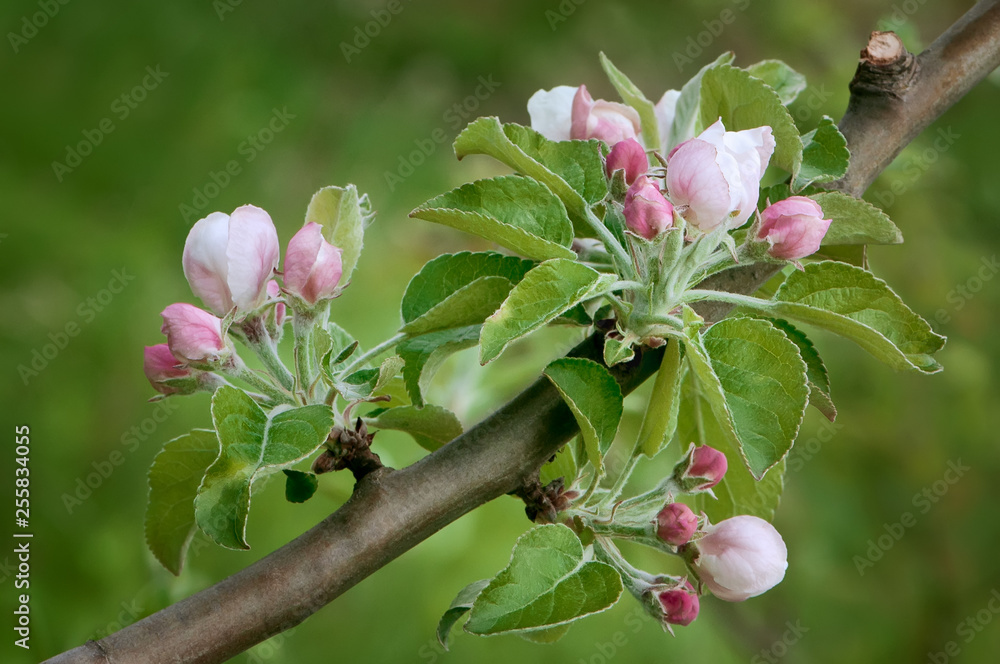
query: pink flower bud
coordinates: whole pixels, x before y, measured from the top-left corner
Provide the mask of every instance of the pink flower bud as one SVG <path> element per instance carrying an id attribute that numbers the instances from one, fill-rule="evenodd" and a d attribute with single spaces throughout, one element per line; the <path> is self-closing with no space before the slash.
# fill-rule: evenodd
<path id="1" fill-rule="evenodd" d="M 741 227 L 755 210 L 759 196 L 759 185 L 775 146 L 771 128 L 766 126 L 737 132 L 726 132 L 721 119 L 700 135 L 677 146 L 669 155 L 666 184 L 670 196 L 675 205 L 684 207 L 680 214 L 691 224 L 704 232 L 708 232 L 723 224 L 730 229 Z"/>
<path id="2" fill-rule="evenodd" d="M 778 584 L 783 579 L 787 566 L 787 548 L 780 535 L 770 523 L 756 516 L 743 515 L 727 519 L 716 525 L 706 527 L 706 535 L 690 546 L 697 548 L 692 562 L 702 582 L 718 597 L 726 601 L 738 602 L 761 594 Z"/>
<path id="3" fill-rule="evenodd" d="M 676 625 L 687 626 L 697 618 L 700 608 L 700 600 L 688 581 L 684 581 L 685 586 L 656 592 L 656 597 L 662 611 L 662 622 L 666 625 Z"/>
<path id="4" fill-rule="evenodd" d="M 160 344 L 144 347 L 144 361 L 143 366 L 145 374 L 153 388 L 164 395 L 174 394 L 180 392 L 179 388 L 164 382 L 172 379 L 185 378 L 192 374 L 192 370 L 184 365 L 171 353 L 167 344 Z"/>
<path id="5" fill-rule="evenodd" d="M 291 293 L 300 297 L 311 305 L 315 305 L 318 300 L 334 298 L 342 273 L 341 250 L 325 240 L 322 233 L 322 225 L 311 221 L 301 228 L 288 243 L 284 268 L 284 287 Z"/>
<path id="6" fill-rule="evenodd" d="M 279 247 L 277 233 L 269 215 L 262 209 L 249 205 L 236 208 L 232 215 L 215 212 L 200 220 L 193 226 L 186 240 L 183 256 L 183 270 L 192 290 L 216 315 L 223 316 L 235 306 L 242 312 L 250 312 L 264 304 L 266 284 L 279 262 Z"/>
<path id="7" fill-rule="evenodd" d="M 283 302 L 279 302 L 275 305 L 274 312 L 274 320 L 277 328 L 281 328 L 285 320 L 287 308 Z M 275 299 L 279 297 L 281 292 L 279 285 L 276 280 L 270 280 L 267 285 L 266 290 L 267 294 L 270 299 Z"/>
<path id="8" fill-rule="evenodd" d="M 636 179 L 648 171 L 649 163 L 644 149 L 641 144 L 634 139 L 627 139 L 617 143 L 611 150 L 606 160 L 606 173 L 610 179 L 616 170 L 624 170 L 626 184 L 632 185 Z"/>
<path id="9" fill-rule="evenodd" d="M 593 101 L 585 85 L 581 85 L 576 92 L 572 102 L 570 136 L 574 139 L 599 139 L 612 146 L 623 140 L 634 138 L 640 133 L 640 119 L 637 112 L 627 105 L 603 100 Z"/>
<path id="10" fill-rule="evenodd" d="M 698 446 L 692 444 L 689 448 L 687 455 L 675 466 L 674 477 L 681 490 L 690 493 L 706 491 L 717 485 L 723 479 L 728 467 L 727 457 L 721 452 L 706 445 Z"/>
<path id="11" fill-rule="evenodd" d="M 816 201 L 802 196 L 793 196 L 769 205 L 761 215 L 762 222 L 758 234 L 758 239 L 770 243 L 768 253 L 775 258 L 790 260 L 796 260 L 811 255 L 818 250 L 832 220 L 823 218 L 822 208 Z"/>
<path id="12" fill-rule="evenodd" d="M 688 542 L 698 527 L 698 518 L 688 506 L 682 503 L 668 503 L 657 515 L 656 519 L 657 533 L 658 537 L 665 542 L 674 546 L 679 546 Z"/>
<path id="13" fill-rule="evenodd" d="M 673 206 L 664 197 L 655 183 L 643 174 L 635 180 L 626 193 L 624 205 L 624 214 L 626 221 L 626 226 L 634 233 L 650 240 L 673 226 Z"/>
<path id="14" fill-rule="evenodd" d="M 183 363 L 210 364 L 217 362 L 225 355 L 226 345 L 222 337 L 221 320 L 217 317 L 188 303 L 177 303 L 169 306 L 162 311 L 163 323 L 161 330 L 167 337 L 170 352 Z"/>

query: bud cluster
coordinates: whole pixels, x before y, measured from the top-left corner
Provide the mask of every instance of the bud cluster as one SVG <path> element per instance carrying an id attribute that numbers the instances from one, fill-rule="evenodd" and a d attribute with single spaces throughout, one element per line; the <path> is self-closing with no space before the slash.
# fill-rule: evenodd
<path id="1" fill-rule="evenodd" d="M 187 303 L 174 303 L 162 310 L 162 330 L 167 343 L 145 347 L 144 371 L 153 388 L 165 396 L 212 390 L 228 382 L 223 376 L 237 377 L 265 394 L 251 394 L 260 401 L 270 403 L 305 401 L 309 399 L 294 393 L 295 379 L 277 357 L 277 345 L 291 309 L 293 319 L 311 320 L 325 311 L 330 300 L 340 295 L 342 270 L 341 251 L 324 238 L 322 225 L 308 222 L 288 241 L 283 274 L 279 272 L 280 250 L 277 231 L 267 211 L 246 204 L 229 215 L 216 211 L 195 223 L 186 240 L 182 261 L 183 271 L 193 293 L 205 304 L 206 310 Z M 268 379 L 248 369 L 236 351 L 233 339 L 239 340 L 256 353 L 268 370 Z M 283 286 L 273 277 L 281 275 Z"/>

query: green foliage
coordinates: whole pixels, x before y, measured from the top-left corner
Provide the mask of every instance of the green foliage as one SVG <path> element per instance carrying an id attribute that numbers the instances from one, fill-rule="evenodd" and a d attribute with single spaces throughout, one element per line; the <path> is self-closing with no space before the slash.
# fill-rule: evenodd
<path id="1" fill-rule="evenodd" d="M 763 60 L 746 68 L 747 72 L 753 76 L 762 80 L 777 93 L 782 103 L 787 106 L 795 100 L 801 92 L 805 90 L 807 83 L 805 76 L 798 72 L 782 61 L 778 60 Z"/>
<path id="2" fill-rule="evenodd" d="M 719 65 L 706 71 L 701 84 L 700 117 L 702 126 L 708 127 L 721 117 L 727 131 L 739 131 L 767 125 L 771 127 L 776 144 L 771 163 L 791 173 L 798 172 L 803 156 L 802 142 L 793 120 L 777 93 L 764 82 L 745 71 L 728 65 Z"/>
<path id="3" fill-rule="evenodd" d="M 603 460 L 615 438 L 623 412 L 623 397 L 619 385 L 607 370 L 596 362 L 582 358 L 562 358 L 551 362 L 543 373 L 554 385 L 570 409 L 581 431 L 588 459 L 598 473 L 603 472 Z"/>
<path id="4" fill-rule="evenodd" d="M 705 66 L 681 88 L 679 97 L 676 104 L 674 118 L 667 147 L 671 149 L 683 141 L 693 137 L 707 126 L 701 123 L 701 116 L 702 83 L 705 73 L 718 67 L 728 65 L 734 61 L 734 55 L 731 51 L 721 55 L 713 62 Z M 709 125 L 715 122 L 717 117 L 712 119 Z"/>
<path id="5" fill-rule="evenodd" d="M 285 492 L 286 500 L 293 503 L 302 503 L 310 499 L 315 493 L 318 487 L 318 478 L 313 472 L 306 472 L 290 469 L 283 469 L 282 472 L 286 475 Z"/>
<path id="6" fill-rule="evenodd" d="M 412 212 L 410 216 L 443 224 L 478 235 L 527 257 L 539 260 L 554 258 L 574 258 L 575 254 L 568 248 L 573 240 L 573 228 L 562 202 L 540 183 L 530 178 L 513 175 L 472 182 L 430 200 Z"/>
<path id="7" fill-rule="evenodd" d="M 188 546 L 196 531 L 195 512 L 193 503 L 205 472 L 219 454 L 219 443 L 214 430 L 194 430 L 189 433 L 169 441 L 156 457 L 149 471 L 149 498 L 145 521 L 145 535 L 148 546 L 159 562 L 174 575 L 179 575 Z"/>
<path id="8" fill-rule="evenodd" d="M 646 410 L 636 446 L 636 450 L 651 458 L 655 456 L 672 438 L 677 425 L 678 413 L 682 396 L 680 392 L 681 381 L 684 373 L 681 356 L 681 344 L 677 339 L 669 340 L 662 362 L 655 379 L 653 388 Z"/>
<path id="9" fill-rule="evenodd" d="M 244 391 L 225 385 L 217 390 L 212 401 L 212 414 L 221 449 L 217 459 L 208 467 L 194 502 L 196 519 L 199 527 L 217 543 L 227 548 L 247 549 L 245 531 L 253 483 L 309 456 L 323 444 L 333 424 L 332 413 L 328 406 L 315 405 L 265 412 Z"/>
<path id="10" fill-rule="evenodd" d="M 407 392 L 415 406 L 423 406 L 425 402 L 423 396 L 433 375 L 447 357 L 455 352 L 476 346 L 479 341 L 482 325 L 473 325 L 467 327 L 448 330 L 427 334 L 406 340 L 397 347 L 397 351 L 404 360 L 403 375 Z"/>
<path id="11" fill-rule="evenodd" d="M 472 607 L 475 600 L 484 588 L 491 582 L 488 578 L 471 583 L 461 590 L 452 602 L 448 609 L 441 617 L 436 631 L 438 642 L 448 651 L 448 637 L 452 628 Z"/>
<path id="12" fill-rule="evenodd" d="M 542 263 L 527 273 L 521 282 L 517 284 L 499 310 L 487 319 L 483 326 L 480 338 L 480 361 L 485 364 L 498 357 L 511 342 L 543 326 L 568 309 L 597 294 L 613 280 L 613 276 L 605 275 L 574 261 L 563 259 L 553 259 Z"/>
<path id="13" fill-rule="evenodd" d="M 601 64 L 607 76 L 625 103 L 636 110 L 640 118 L 642 135 L 647 147 L 651 149 L 659 149 L 661 142 L 654 105 L 628 77 L 617 68 L 602 51 L 600 57 Z"/>
<path id="14" fill-rule="evenodd" d="M 794 190 L 799 191 L 810 185 L 834 181 L 843 177 L 847 173 L 850 157 L 846 139 L 839 130 L 835 122 L 829 116 L 823 116 L 817 128 L 801 137 L 804 144 L 802 162 L 798 171 L 794 173 Z"/>
<path id="15" fill-rule="evenodd" d="M 617 602 L 623 590 L 621 578 L 615 569 L 602 562 L 584 560 L 584 551 L 581 542 L 568 527 L 560 525 L 536 526 L 520 537 L 515 545 L 509 565 L 492 579 L 475 599 L 464 629 L 472 634 L 487 635 L 534 630 L 562 625 L 609 608 Z"/>
<path id="16" fill-rule="evenodd" d="M 370 423 L 378 428 L 403 431 L 411 435 L 418 444 L 428 451 L 433 451 L 462 434 L 463 430 L 461 423 L 453 413 L 442 407 L 429 404 L 419 408 L 413 405 L 390 408 L 379 413 Z"/>
<path id="17" fill-rule="evenodd" d="M 359 259 L 363 246 L 364 227 L 374 217 L 367 194 L 359 196 L 357 189 L 353 184 L 346 187 L 328 186 L 315 193 L 310 202 L 306 212 L 305 223 L 315 222 L 323 225 L 324 238 L 342 251 L 342 271 L 341 285 L 349 282 Z"/>
<path id="18" fill-rule="evenodd" d="M 884 212 L 866 201 L 838 192 L 825 192 L 811 196 L 823 209 L 824 217 L 832 220 L 826 235 L 823 240 L 822 245 L 888 244 L 898 244 L 904 242 L 900 231 Z"/>

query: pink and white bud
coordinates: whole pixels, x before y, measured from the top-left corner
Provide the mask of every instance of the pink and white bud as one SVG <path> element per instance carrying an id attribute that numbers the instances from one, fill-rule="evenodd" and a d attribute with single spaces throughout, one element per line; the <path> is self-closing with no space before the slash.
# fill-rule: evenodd
<path id="1" fill-rule="evenodd" d="M 684 207 L 680 212 L 688 222 L 703 232 L 709 232 L 722 225 L 731 230 L 743 225 L 755 210 L 759 196 L 759 185 L 775 146 L 771 128 L 766 126 L 748 130 L 733 132 L 726 131 L 720 119 L 696 138 L 681 143 L 669 154 L 666 185 L 670 196 L 675 205 Z"/>
<path id="2" fill-rule="evenodd" d="M 623 140 L 636 138 L 640 131 L 640 119 L 638 113 L 632 108 L 624 104 L 602 100 L 593 100 L 585 85 L 581 85 L 576 92 L 572 102 L 570 135 L 571 139 L 599 139 L 612 146 Z"/>
<path id="3" fill-rule="evenodd" d="M 790 260 L 797 260 L 815 253 L 819 248 L 833 220 L 823 218 L 823 210 L 815 200 L 801 196 L 793 196 L 768 206 L 762 213 L 758 239 L 769 243 L 768 254 L 775 258 Z"/>
<path id="4" fill-rule="evenodd" d="M 657 536 L 663 541 L 674 546 L 680 546 L 687 543 L 698 528 L 698 518 L 688 506 L 682 503 L 668 503 L 657 515 L 656 520 Z"/>
<path id="5" fill-rule="evenodd" d="M 634 233 L 650 240 L 672 227 L 674 209 L 670 202 L 666 200 L 653 180 L 644 175 L 637 178 L 626 193 L 624 205 L 624 214 L 627 228 Z"/>
<path id="6" fill-rule="evenodd" d="M 700 608 L 700 601 L 698 596 L 694 591 L 689 582 L 685 580 L 683 585 L 672 589 L 662 590 L 655 592 L 655 597 L 662 612 L 661 619 L 665 627 L 673 625 L 687 626 L 697 618 Z"/>
<path id="7" fill-rule="evenodd" d="M 303 226 L 291 239 L 288 244 L 284 267 L 284 284 L 287 291 L 299 297 L 311 305 L 315 305 L 320 300 L 330 299 L 337 294 L 342 271 L 341 250 L 325 240 L 322 232 L 323 228 L 319 223 L 311 222 Z"/>
<path id="8" fill-rule="evenodd" d="M 695 493 L 709 490 L 720 482 L 728 469 L 728 462 L 726 456 L 720 451 L 706 445 L 698 446 L 692 444 L 684 458 L 676 466 L 674 472 L 674 479 L 681 490 L 690 493 Z"/>
<path id="9" fill-rule="evenodd" d="M 577 92 L 577 88 L 569 86 L 558 86 L 550 90 L 539 90 L 532 95 L 527 104 L 531 127 L 547 139 L 555 141 L 566 141 L 571 139 L 570 130 L 572 122 L 573 100 Z"/>
<path id="10" fill-rule="evenodd" d="M 623 170 L 626 183 L 630 185 L 649 170 L 649 164 L 645 150 L 639 142 L 634 139 L 626 139 L 615 144 L 608 155 L 606 161 L 606 172 L 609 178 L 618 170 Z"/>
<path id="11" fill-rule="evenodd" d="M 280 329 L 283 325 L 287 314 L 287 308 L 284 302 L 279 302 L 275 305 L 274 312 L 274 320 L 276 327 Z M 274 280 L 270 280 L 267 285 L 266 290 L 269 299 L 276 299 L 280 297 L 281 291 L 278 283 Z"/>
<path id="12" fill-rule="evenodd" d="M 169 384 L 167 381 L 190 377 L 194 371 L 187 367 L 171 353 L 168 344 L 159 344 L 144 347 L 144 358 L 143 367 L 145 375 L 154 389 L 165 395 L 180 393 L 180 388 Z"/>
<path id="13" fill-rule="evenodd" d="M 227 314 L 234 306 L 241 312 L 249 312 L 261 306 L 266 298 L 265 286 L 278 265 L 280 251 L 276 229 L 269 215 L 262 209 L 245 204 L 229 215 L 215 211 L 193 225 L 186 241 L 183 256 L 184 273 L 195 295 L 201 299 L 211 311 L 220 316 Z"/>
<path id="14" fill-rule="evenodd" d="M 783 579 L 787 566 L 787 548 L 780 535 L 770 523 L 756 516 L 740 515 L 706 527 L 706 535 L 690 546 L 696 549 L 692 563 L 702 582 L 718 597 L 726 601 L 737 602 L 762 594 L 779 583 Z"/>
<path id="15" fill-rule="evenodd" d="M 167 344 L 171 353 L 183 364 L 213 364 L 219 362 L 227 353 L 227 346 L 222 336 L 221 319 L 205 311 L 187 303 L 177 303 L 169 306 L 162 311 L 163 323 L 161 330 L 167 337 Z"/>

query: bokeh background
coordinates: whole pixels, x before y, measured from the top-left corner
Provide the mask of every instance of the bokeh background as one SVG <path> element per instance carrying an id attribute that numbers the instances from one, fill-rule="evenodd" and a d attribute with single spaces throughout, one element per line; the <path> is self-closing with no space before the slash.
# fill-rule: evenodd
<path id="1" fill-rule="evenodd" d="M 278 481 L 255 497 L 249 527 L 250 553 L 200 547 L 178 579 L 161 570 L 144 546 L 145 470 L 164 441 L 209 422 L 207 395 L 175 401 L 169 413 L 145 400 L 153 394 L 141 372 L 142 346 L 160 342 L 158 311 L 173 301 L 194 301 L 180 271 L 180 253 L 190 224 L 208 212 L 253 202 L 271 212 L 284 242 L 298 229 L 311 193 L 326 184 L 356 183 L 379 211 L 353 284 L 334 307 L 335 319 L 369 345 L 391 335 L 398 323 L 397 304 L 409 277 L 440 252 L 484 247 L 465 235 L 406 217 L 409 210 L 440 191 L 497 171 L 487 160 L 456 162 L 449 145 L 464 121 L 485 114 L 527 123 L 526 100 L 536 89 L 586 82 L 596 97 L 615 98 L 596 57 L 602 49 L 655 100 L 725 50 L 735 50 L 738 64 L 781 57 L 808 76 L 811 85 L 790 109 L 804 131 L 825 113 L 840 118 L 859 50 L 874 27 L 895 28 L 917 51 L 973 4 L 960 1 L 787 0 L 633 3 L 599 0 L 399 1 L 397 14 L 384 14 L 385 2 L 268 3 L 250 0 L 50 4 L 47 20 L 37 0 L 13 0 L 2 4 L 0 136 L 0 345 L 4 431 L 0 457 L 4 534 L 0 557 L 0 661 L 35 662 L 118 628 L 235 572 L 313 525 L 348 496 L 350 478 L 325 478 L 319 495 L 304 506 L 285 503 Z M 776 522 L 789 546 L 791 565 L 782 585 L 738 606 L 706 598 L 698 621 L 672 638 L 642 618 L 633 599 L 578 625 L 558 645 L 538 646 L 514 637 L 480 639 L 457 632 L 447 655 L 432 639 L 437 619 L 460 588 L 505 566 L 514 539 L 529 526 L 519 502 L 505 497 L 463 518 L 356 587 L 296 629 L 234 659 L 239 662 L 716 662 L 993 662 L 1000 649 L 1000 618 L 988 607 L 1000 593 L 1000 433 L 998 242 L 1000 238 L 1000 134 L 995 130 L 1000 87 L 987 80 L 907 149 L 867 194 L 904 229 L 905 245 L 871 249 L 871 265 L 950 341 L 940 357 L 947 370 L 933 377 L 894 373 L 845 341 L 815 334 L 831 371 L 840 417 L 833 428 L 811 410 L 790 462 L 787 488 Z M 447 364 L 435 386 L 436 397 L 471 425 L 534 378 L 543 365 L 574 343 L 571 333 L 539 334 L 485 370 L 468 351 Z M 30 654 L 13 646 L 13 426 L 31 426 L 32 634 Z M 107 117 L 114 129 L 67 173 L 52 168 Z M 390 464 L 407 465 L 422 454 L 411 439 L 384 433 L 377 449 Z M 872 544 L 909 511 L 916 522 L 871 565 L 857 566 Z M 35 376 L 18 372 L 71 322 L 80 329 Z M 133 277 L 117 295 L 106 291 L 116 270 Z M 376 15 L 384 18 L 366 44 L 356 36 Z M 88 474 L 106 470 L 97 489 L 80 489 Z M 138 92 L 149 67 L 167 75 Z M 240 169 L 228 182 L 218 176 L 232 160 Z M 969 468 L 947 484 L 949 462 Z M 670 466 L 662 459 L 644 471 L 651 478 Z M 639 552 L 639 562 L 656 569 L 657 555 Z M 913 501 L 926 488 L 935 502 Z"/>

